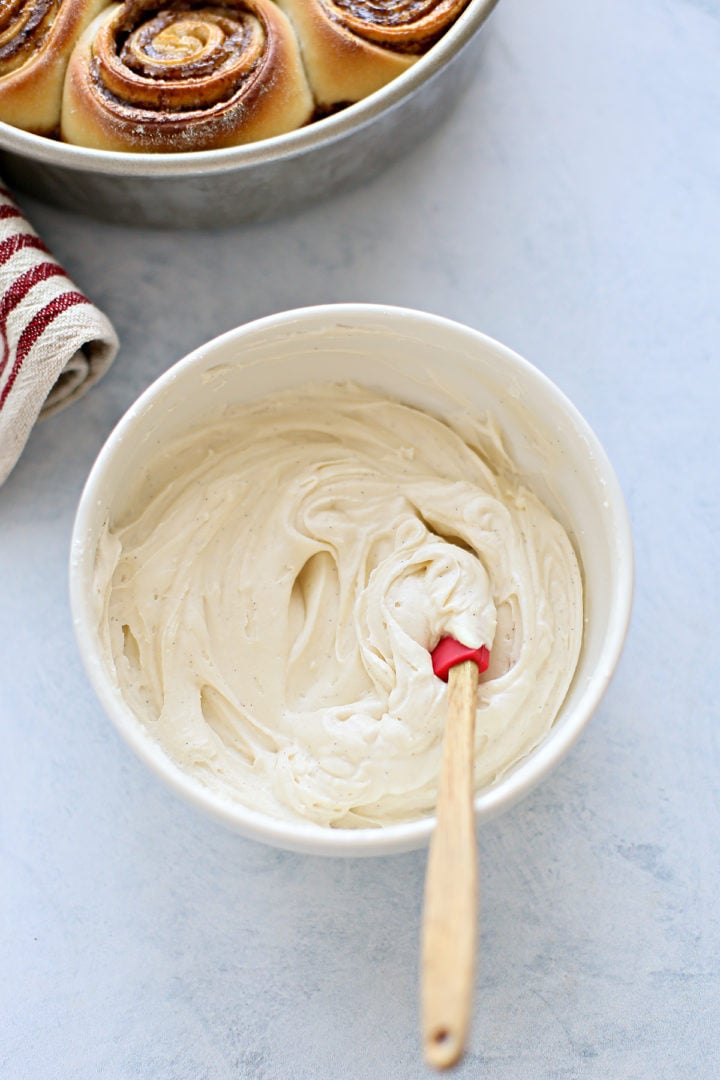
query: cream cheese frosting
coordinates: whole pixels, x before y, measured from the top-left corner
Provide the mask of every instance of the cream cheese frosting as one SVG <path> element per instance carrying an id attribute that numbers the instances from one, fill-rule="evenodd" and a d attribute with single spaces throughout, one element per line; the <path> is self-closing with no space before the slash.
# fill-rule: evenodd
<path id="1" fill-rule="evenodd" d="M 491 665 L 480 681 L 475 743 L 477 789 L 490 785 L 539 744 L 554 722 L 573 676 L 581 644 L 583 619 L 581 573 L 568 535 L 550 512 L 521 482 L 491 418 L 458 418 L 457 426 L 358 386 L 323 384 L 242 406 L 167 447 L 149 467 L 150 487 L 121 521 L 107 524 L 99 544 L 95 580 L 100 634 L 107 666 L 127 703 L 170 758 L 217 794 L 275 817 L 338 827 L 376 826 L 423 817 L 435 804 L 448 686 L 432 674 L 430 651 L 444 634 L 491 650 Z"/>

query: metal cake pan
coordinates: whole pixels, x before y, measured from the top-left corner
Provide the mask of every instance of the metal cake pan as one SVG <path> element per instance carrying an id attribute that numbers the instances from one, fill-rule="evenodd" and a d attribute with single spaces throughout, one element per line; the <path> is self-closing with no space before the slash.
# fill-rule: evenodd
<path id="1" fill-rule="evenodd" d="M 343 187 L 354 186 L 381 169 L 440 124 L 476 66 L 480 33 L 498 0 L 471 0 L 470 5 L 440 41 L 417 63 L 385 87 L 355 105 L 291 133 L 247 145 L 219 150 L 172 154 L 136 154 L 91 150 L 34 135 L 0 122 L 0 168 L 6 183 L 52 204 L 105 220 L 141 226 L 172 227 L 212 227 L 270 218 Z"/>

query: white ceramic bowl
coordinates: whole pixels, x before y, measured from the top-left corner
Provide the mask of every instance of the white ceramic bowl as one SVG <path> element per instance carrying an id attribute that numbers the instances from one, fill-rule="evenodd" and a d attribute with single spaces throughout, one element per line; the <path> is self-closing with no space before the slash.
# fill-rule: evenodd
<path id="1" fill-rule="evenodd" d="M 503 345 L 467 327 L 418 311 L 371 305 L 332 305 L 293 311 L 265 318 L 220 336 L 176 364 L 146 390 L 113 430 L 93 467 L 79 505 L 72 539 L 70 585 L 74 625 L 85 668 L 106 712 L 138 756 L 176 792 L 244 835 L 281 847 L 310 853 L 354 856 L 404 851 L 426 843 L 433 827 L 433 818 L 372 829 L 339 830 L 308 823 L 288 824 L 220 798 L 174 764 L 131 711 L 104 667 L 96 629 L 92 580 L 97 542 L 103 523 L 122 512 L 153 449 L 233 404 L 253 400 L 313 380 L 341 381 L 350 379 L 439 414 L 456 409 L 458 398 L 479 413 L 489 409 L 496 418 L 523 479 L 553 511 L 566 528 L 579 556 L 584 580 L 585 623 L 582 650 L 572 685 L 554 726 L 541 744 L 498 782 L 477 794 L 477 818 L 484 819 L 510 806 L 549 773 L 567 753 L 597 707 L 619 659 L 631 610 L 633 569 L 632 540 L 624 500 L 613 469 L 595 435 L 568 399 L 538 370 Z M 551 460 L 538 458 L 537 442 L 551 448 Z"/>

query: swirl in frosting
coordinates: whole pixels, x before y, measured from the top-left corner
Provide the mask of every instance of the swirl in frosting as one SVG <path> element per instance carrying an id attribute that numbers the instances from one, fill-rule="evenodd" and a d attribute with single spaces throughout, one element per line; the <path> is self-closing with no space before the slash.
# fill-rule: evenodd
<path id="1" fill-rule="evenodd" d="M 231 410 L 224 418 L 171 444 L 152 464 L 129 514 L 105 529 L 97 559 L 98 626 L 108 667 L 129 706 L 176 764 L 222 796 L 282 819 L 300 819 L 337 827 L 375 826 L 414 819 L 433 811 L 448 689 L 432 672 L 430 651 L 444 634 L 491 648 L 491 666 L 480 682 L 475 747 L 477 788 L 490 784 L 539 744 L 557 716 L 576 667 L 583 629 L 581 575 L 571 543 L 558 521 L 520 481 L 490 420 L 459 419 L 456 426 L 357 386 L 321 385 Z"/>

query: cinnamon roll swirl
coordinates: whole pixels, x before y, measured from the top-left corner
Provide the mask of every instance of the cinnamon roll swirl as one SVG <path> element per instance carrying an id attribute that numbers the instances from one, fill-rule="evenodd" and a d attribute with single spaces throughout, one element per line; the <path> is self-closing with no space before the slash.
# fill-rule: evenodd
<path id="1" fill-rule="evenodd" d="M 112 7 L 91 24 L 76 46 L 68 68 L 63 101 L 61 132 L 66 142 L 103 149 L 137 152 L 194 151 L 225 147 L 270 137 L 298 128 L 311 118 L 314 104 L 301 61 L 298 43 L 290 22 L 272 0 L 165 0 L 131 0 Z"/>
<path id="2" fill-rule="evenodd" d="M 276 0 L 290 17 L 298 35 L 309 80 L 317 102 L 322 107 L 358 101 L 386 84 L 413 64 L 452 25 L 470 0 Z"/>
<path id="3" fill-rule="evenodd" d="M 0 120 L 20 128 L 44 135 L 55 133 L 59 124 L 63 82 L 70 53 L 78 38 L 90 21 L 106 6 L 107 0 L 0 0 Z"/>

